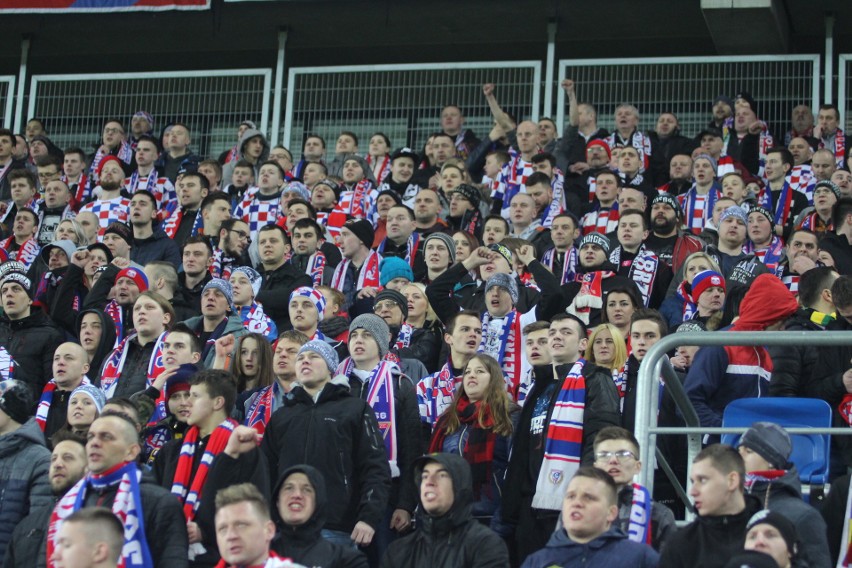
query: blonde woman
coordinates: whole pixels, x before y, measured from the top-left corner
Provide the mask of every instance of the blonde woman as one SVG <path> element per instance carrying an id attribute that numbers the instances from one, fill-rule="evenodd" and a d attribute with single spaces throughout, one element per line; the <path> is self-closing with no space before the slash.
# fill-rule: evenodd
<path id="1" fill-rule="evenodd" d="M 703 251 L 692 253 L 685 261 L 683 267 L 683 280 L 678 286 L 675 294 L 665 300 L 660 308 L 660 311 L 670 328 L 676 328 L 680 323 L 692 319 L 697 311 L 697 299 L 692 296 L 692 282 L 696 274 L 706 271 L 722 272 L 713 258 Z"/>
<path id="2" fill-rule="evenodd" d="M 602 323 L 595 328 L 589 340 L 585 355 L 587 361 L 610 370 L 615 384 L 621 397 L 624 397 L 626 390 L 626 365 L 628 358 L 625 339 L 623 335 L 615 325 L 610 323 Z"/>

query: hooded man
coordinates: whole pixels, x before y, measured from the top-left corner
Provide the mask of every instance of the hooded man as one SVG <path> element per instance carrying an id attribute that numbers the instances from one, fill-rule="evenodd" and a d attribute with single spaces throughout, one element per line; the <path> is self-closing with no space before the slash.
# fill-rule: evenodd
<path id="1" fill-rule="evenodd" d="M 510 565 L 506 546 L 499 536 L 473 518 L 471 512 L 473 493 L 470 466 L 463 457 L 453 454 L 436 453 L 418 458 L 414 465 L 414 481 L 420 485 L 420 504 L 417 515 L 418 530 L 411 534 L 392 543 L 382 561 L 383 568 L 440 566 L 448 568 L 472 568 Z"/>
<path id="2" fill-rule="evenodd" d="M 250 127 L 243 131 L 237 146 L 237 155 L 233 157 L 223 166 L 222 180 L 231 180 L 236 165 L 240 160 L 244 160 L 252 166 L 255 180 L 260 177 L 260 167 L 269 159 L 270 149 L 269 143 L 261 131 L 248 125 Z"/>

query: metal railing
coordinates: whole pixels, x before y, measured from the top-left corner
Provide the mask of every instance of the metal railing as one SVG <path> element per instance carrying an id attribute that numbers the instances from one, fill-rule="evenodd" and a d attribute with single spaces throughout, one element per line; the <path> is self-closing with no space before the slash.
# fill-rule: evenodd
<path id="1" fill-rule="evenodd" d="M 34 75 L 31 80 L 27 118 L 36 116 L 45 120 L 51 141 L 64 148 L 73 145 L 88 148 L 100 142 L 103 123 L 108 118 L 122 119 L 129 134 L 129 120 L 136 111 L 144 110 L 154 115 L 156 136 L 167 123 L 178 121 L 188 125 L 192 136 L 191 149 L 199 154 L 213 156 L 235 145 L 237 128 L 242 120 L 253 120 L 262 131 L 266 131 L 269 119 L 272 69 L 240 69 L 236 70 L 182 71 L 174 72 Z"/>
<path id="2" fill-rule="evenodd" d="M 743 56 L 560 60 L 558 64 L 557 84 L 562 78 L 572 78 L 575 83 L 579 101 L 596 105 L 599 126 L 612 130 L 614 126 L 614 111 L 620 103 L 634 104 L 640 112 L 639 130 L 653 130 L 657 116 L 662 112 L 674 112 L 679 118 L 681 133 L 689 137 L 696 135 L 710 121 L 712 101 L 722 93 L 732 98 L 741 90 L 749 91 L 756 101 L 758 117 L 777 129 L 787 128 L 793 107 L 799 104 L 809 104 L 813 110 L 819 108 L 820 70 L 820 55 Z M 563 125 L 566 112 L 565 92 L 559 87 L 557 97 L 557 123 Z"/>
<path id="3" fill-rule="evenodd" d="M 687 435 L 688 444 L 687 471 L 691 471 L 692 461 L 701 449 L 701 436 L 709 434 L 742 433 L 748 428 L 719 428 L 701 427 L 694 409 L 668 360 L 667 352 L 679 346 L 690 345 L 703 347 L 712 346 L 758 345 L 765 346 L 799 346 L 808 345 L 831 346 L 846 346 L 852 344 L 852 332 L 822 332 L 818 333 L 797 331 L 781 332 L 732 332 L 726 331 L 717 333 L 691 332 L 668 335 L 651 347 L 641 363 L 638 374 L 635 425 L 635 435 L 640 444 L 640 458 L 642 465 L 638 481 L 653 495 L 654 473 L 654 456 L 656 452 L 656 436 L 674 434 Z M 686 422 L 686 427 L 657 427 L 657 410 L 659 406 L 658 379 L 661 375 L 666 382 L 666 387 L 672 395 Z M 789 434 L 815 434 L 852 435 L 852 428 L 786 428 Z M 687 493 L 691 484 L 687 475 Z"/>
<path id="4" fill-rule="evenodd" d="M 422 148 L 428 136 L 440 129 L 440 114 L 443 107 L 449 104 L 459 105 L 465 116 L 465 125 L 481 137 L 491 130 L 493 120 L 481 88 L 484 83 L 494 83 L 498 86 L 495 93 L 503 109 L 522 119 L 538 120 L 541 83 L 541 61 L 507 61 L 498 62 L 444 63 L 290 68 L 289 72 L 283 129 L 280 133 L 284 144 L 299 154 L 305 133 L 317 133 L 327 141 L 327 158 L 333 158 L 336 138 L 342 129 L 353 131 L 359 138 L 359 152 L 366 155 L 371 134 L 381 132 L 389 136 L 393 149 L 406 145 L 415 149 Z M 278 137 L 278 125 L 273 124 L 273 141 Z"/>
<path id="5" fill-rule="evenodd" d="M 2 127 L 14 130 L 12 122 L 14 107 L 14 93 L 16 77 L 12 75 L 0 75 L 0 101 L 3 101 L 2 111 L 3 113 Z"/>
<path id="6" fill-rule="evenodd" d="M 852 69 L 849 68 L 852 63 L 852 54 L 840 54 L 838 57 L 838 71 L 837 106 L 840 113 L 840 127 L 848 133 L 851 125 L 846 120 L 852 120 L 852 108 L 849 104 L 850 102 L 849 97 L 852 96 Z"/>

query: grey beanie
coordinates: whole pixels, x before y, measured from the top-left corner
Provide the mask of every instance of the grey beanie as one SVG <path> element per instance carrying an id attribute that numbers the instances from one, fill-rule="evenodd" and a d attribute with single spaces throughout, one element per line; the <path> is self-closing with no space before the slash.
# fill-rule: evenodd
<path id="1" fill-rule="evenodd" d="M 384 320 L 380 317 L 373 314 L 363 314 L 356 317 L 351 323 L 349 329 L 350 336 L 356 329 L 363 329 L 372 335 L 378 346 L 380 359 L 384 359 L 389 350 L 390 338 L 390 329 Z"/>
<path id="2" fill-rule="evenodd" d="M 744 446 L 756 452 L 775 468 L 780 469 L 789 469 L 789 458 L 792 452 L 792 441 L 784 428 L 772 422 L 756 422 L 740 438 L 738 446 Z"/>
<path id="3" fill-rule="evenodd" d="M 491 276 L 486 283 L 485 288 L 486 295 L 492 287 L 498 286 L 504 288 L 509 294 L 514 305 L 518 304 L 519 296 L 519 292 L 517 284 L 514 277 L 511 275 L 500 273 L 498 273 Z"/>
<path id="4" fill-rule="evenodd" d="M 106 396 L 100 388 L 90 384 L 82 384 L 75 389 L 74 390 L 69 397 L 69 400 L 79 393 L 84 394 L 91 398 L 97 409 L 98 414 L 102 413 L 103 408 L 106 403 Z"/>
<path id="5" fill-rule="evenodd" d="M 231 285 L 229 281 L 219 278 L 213 278 L 203 287 L 202 296 L 209 289 L 215 289 L 221 292 L 226 298 L 228 302 L 229 309 L 231 313 L 236 313 L 237 311 L 233 303 L 233 294 Z"/>
<path id="6" fill-rule="evenodd" d="M 424 256 L 426 247 L 430 240 L 436 239 L 443 241 L 449 252 L 450 266 L 456 263 L 455 243 L 451 237 L 445 233 L 439 232 L 435 232 L 427 236 L 423 243 L 423 249 Z"/>
<path id="7" fill-rule="evenodd" d="M 336 371 L 339 363 L 339 358 L 334 348 L 324 340 L 316 339 L 308 342 L 301 346 L 298 352 L 299 354 L 310 351 L 319 354 L 324 360 L 332 376 Z"/>

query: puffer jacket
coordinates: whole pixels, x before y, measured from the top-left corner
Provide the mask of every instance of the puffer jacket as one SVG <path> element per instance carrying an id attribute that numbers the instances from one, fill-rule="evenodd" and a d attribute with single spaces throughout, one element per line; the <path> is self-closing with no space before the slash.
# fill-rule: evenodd
<path id="1" fill-rule="evenodd" d="M 381 568 L 431 568 L 435 567 L 450 568 L 503 568 L 509 565 L 509 558 L 505 543 L 497 534 L 473 519 L 471 510 L 473 497 L 470 467 L 463 457 L 452 454 L 432 454 L 426 459 L 419 460 L 415 468 L 415 480 L 419 481 L 426 463 L 433 461 L 440 463 L 451 475 L 454 494 L 454 501 L 449 511 L 440 517 L 434 517 L 425 512 L 422 506 L 418 508 L 417 519 L 418 530 L 391 543 L 380 564 Z"/>
<path id="2" fill-rule="evenodd" d="M 527 558 L 521 568 L 543 568 L 553 566 L 622 566 L 634 568 L 655 568 L 659 562 L 659 554 L 647 545 L 630 541 L 621 530 L 613 526 L 603 534 L 585 544 L 572 541 L 564 529 L 560 527 L 553 534 L 545 547 Z"/>
<path id="3" fill-rule="evenodd" d="M 53 501 L 48 475 L 51 453 L 46 447 L 44 437 L 34 418 L 31 418 L 18 429 L 13 432 L 0 436 L 0 558 L 4 557 L 13 531 L 17 525 L 30 511 L 40 507 L 50 506 Z"/>
<path id="4" fill-rule="evenodd" d="M 255 137 L 260 136 L 263 144 L 263 149 L 258 159 L 254 165 L 254 175 L 256 180 L 259 176 L 259 172 L 261 165 L 269 159 L 270 149 L 270 145 L 267 139 L 260 130 L 250 128 L 245 130 L 238 143 L 238 155 L 224 166 L 222 179 L 230 183 L 236 164 L 243 158 L 244 152 L 244 147 L 247 141 Z"/>
<path id="5" fill-rule="evenodd" d="M 818 361 L 818 347 L 814 345 L 796 345 L 792 346 L 771 346 L 767 348 L 773 363 L 773 369 L 769 387 L 769 396 L 800 397 L 811 397 L 814 379 L 814 374 Z M 818 331 L 824 329 L 809 319 L 814 310 L 808 309 L 801 309 L 785 323 L 784 331 Z"/>
<path id="6" fill-rule="evenodd" d="M 799 558 L 807 561 L 809 568 L 830 568 L 833 564 L 830 557 L 825 520 L 816 509 L 803 501 L 798 470 L 793 465 L 783 476 L 773 479 L 766 477 L 757 478 L 747 486 L 747 492 L 761 500 L 763 507 L 781 514 L 796 526 L 800 544 Z"/>
<path id="7" fill-rule="evenodd" d="M 323 475 L 314 467 L 307 465 L 297 465 L 286 470 L 279 479 L 273 492 L 273 500 L 277 503 L 279 499 L 278 495 L 285 480 L 294 473 L 303 473 L 308 479 L 314 490 L 314 512 L 308 521 L 300 525 L 287 525 L 280 519 L 277 510 L 274 514 L 280 531 L 271 544 L 271 549 L 280 556 L 291 558 L 295 562 L 308 566 L 320 568 L 368 568 L 367 558 L 358 550 L 346 547 L 322 538 L 321 533 L 326 521 L 326 510 L 328 506 L 328 496 Z"/>
<path id="8" fill-rule="evenodd" d="M 53 499 L 50 505 L 41 507 L 31 513 L 20 522 L 14 530 L 3 561 L 3 568 L 42 568 L 46 567 L 47 555 L 46 550 L 48 526 L 54 508 Z"/>
<path id="9" fill-rule="evenodd" d="M 54 350 L 66 339 L 64 334 L 40 308 L 33 308 L 30 315 L 18 320 L 10 320 L 5 314 L 0 317 L 0 346 L 4 347 L 13 358 L 16 364 L 15 377 L 30 385 L 34 400 L 38 400 L 44 387 L 52 376 L 52 362 Z"/>

